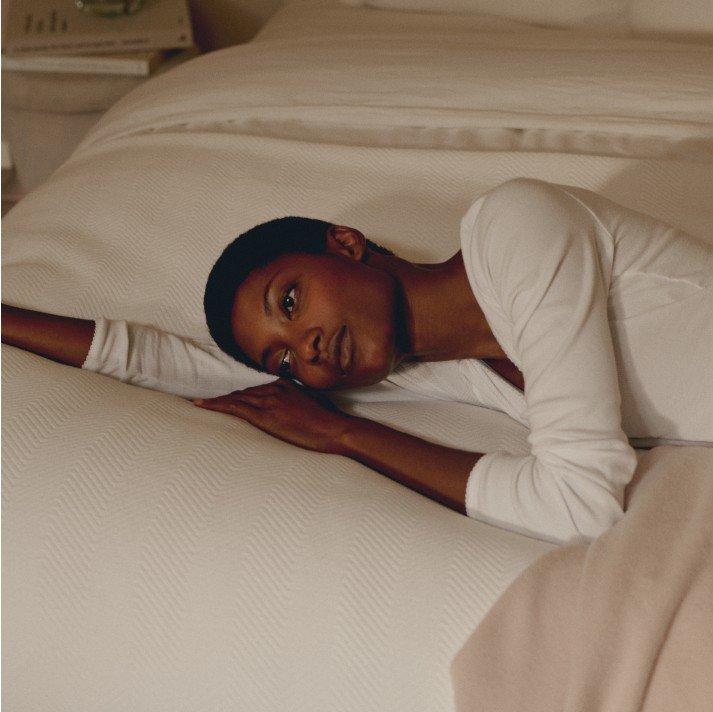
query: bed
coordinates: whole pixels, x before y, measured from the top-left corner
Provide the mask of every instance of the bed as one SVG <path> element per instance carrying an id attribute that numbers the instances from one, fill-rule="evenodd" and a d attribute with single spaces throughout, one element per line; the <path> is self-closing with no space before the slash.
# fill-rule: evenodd
<path id="1" fill-rule="evenodd" d="M 323 0 L 288 0 L 250 43 L 205 55 L 143 85 L 115 105 L 53 177 L 21 202 L 4 218 L 3 301 L 72 316 L 127 319 L 202 340 L 208 339 L 201 308 L 203 282 L 216 255 L 238 232 L 280 215 L 307 215 L 354 226 L 411 260 L 440 260 L 457 250 L 459 220 L 476 195 L 512 177 L 527 176 L 586 188 L 713 240 L 713 49 L 706 39 L 586 27 L 551 27 L 502 16 L 395 10 Z M 454 676 L 453 662 L 505 591 L 529 567 L 557 553 L 552 545 L 465 518 L 346 459 L 296 450 L 234 419 L 195 408 L 185 400 L 50 362 L 3 346 L 3 556 L 4 692 L 7 709 L 59 712 L 145 710 L 453 710 L 470 704 Z M 356 412 L 445 444 L 479 451 L 527 452 L 527 429 L 503 413 L 460 403 L 387 401 L 354 407 Z M 640 452 L 652 468 L 660 457 L 680 472 L 695 470 L 673 447 Z M 710 473 L 712 449 L 694 448 L 697 467 Z"/>

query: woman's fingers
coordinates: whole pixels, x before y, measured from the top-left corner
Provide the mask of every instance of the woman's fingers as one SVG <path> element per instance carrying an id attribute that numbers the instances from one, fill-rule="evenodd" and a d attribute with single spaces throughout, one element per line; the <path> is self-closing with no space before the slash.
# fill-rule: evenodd
<path id="1" fill-rule="evenodd" d="M 238 417 L 282 440 L 309 449 L 324 452 L 334 452 L 335 437 L 344 429 L 345 416 L 325 398 L 285 379 L 270 384 L 238 391 L 215 398 L 193 400 L 197 406 Z"/>
<path id="2" fill-rule="evenodd" d="M 293 382 L 287 379 L 281 378 L 272 382 L 235 391 L 228 394 L 208 399 L 199 398 L 192 400 L 194 404 L 200 407 L 221 412 L 234 413 L 233 404 L 242 403 L 257 408 L 274 406 L 278 398 L 288 390 L 300 390 Z"/>
<path id="3" fill-rule="evenodd" d="M 239 415 L 247 409 L 255 409 L 257 406 L 256 399 L 249 396 L 235 396 L 235 394 L 227 395 L 209 399 L 196 399 L 192 402 L 197 406 L 206 409 L 235 415 Z"/>
<path id="4" fill-rule="evenodd" d="M 233 395 L 258 394 L 274 392 L 278 389 L 277 380 L 269 383 L 256 386 L 249 387 L 244 389 L 239 390 L 227 395 Z"/>

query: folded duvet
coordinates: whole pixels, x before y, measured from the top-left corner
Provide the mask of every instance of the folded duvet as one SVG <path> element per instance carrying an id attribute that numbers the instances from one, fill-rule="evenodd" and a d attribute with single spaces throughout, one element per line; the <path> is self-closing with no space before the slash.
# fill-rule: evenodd
<path id="1" fill-rule="evenodd" d="M 696 161 L 713 159 L 713 49 L 711 45 L 636 38 L 591 36 L 586 33 L 549 29 L 491 17 L 393 12 L 341 5 L 334 0 L 293 0 L 285 3 L 253 42 L 207 55 L 138 89 L 115 107 L 87 144 L 140 131 L 191 130 L 199 125 L 213 131 L 278 137 L 315 142 L 450 149 L 540 151 L 640 157 L 683 157 Z"/>

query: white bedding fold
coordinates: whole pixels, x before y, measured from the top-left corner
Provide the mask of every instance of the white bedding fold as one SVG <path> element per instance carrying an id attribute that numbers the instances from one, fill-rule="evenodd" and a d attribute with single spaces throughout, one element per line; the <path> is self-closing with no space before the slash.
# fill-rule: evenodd
<path id="1" fill-rule="evenodd" d="M 119 103 L 85 141 L 84 148 L 110 139 L 144 131 L 207 130 L 346 144 L 453 148 L 457 149 L 561 151 L 636 156 L 687 156 L 691 161 L 713 156 L 713 47 L 642 39 L 597 37 L 518 24 L 502 26 L 482 19 L 452 16 L 431 26 L 421 23 L 405 34 L 402 13 L 378 13 L 381 23 L 377 32 L 368 9 L 317 3 L 288 3 L 273 21 L 293 20 L 293 34 L 264 32 L 257 41 L 206 55 L 146 84 Z"/>
<path id="2" fill-rule="evenodd" d="M 485 153 L 341 146 L 209 133 L 197 130 L 193 133 L 160 133 L 129 137 L 97 146 L 60 168 L 51 181 L 21 201 L 4 219 L 4 298 L 23 306 L 84 317 L 103 316 L 143 323 L 203 341 L 208 338 L 201 307 L 204 281 L 215 258 L 230 240 L 255 224 L 282 215 L 305 215 L 350 225 L 407 258 L 422 261 L 445 259 L 458 249 L 458 221 L 477 195 L 513 177 L 524 176 L 591 189 L 631 208 L 652 215 L 701 237 L 707 237 L 713 224 L 713 184 L 710 180 L 710 164 L 532 153 Z"/>

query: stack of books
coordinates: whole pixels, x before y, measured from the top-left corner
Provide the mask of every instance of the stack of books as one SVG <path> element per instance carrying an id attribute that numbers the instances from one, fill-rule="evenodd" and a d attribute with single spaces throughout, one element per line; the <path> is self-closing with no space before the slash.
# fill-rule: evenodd
<path id="1" fill-rule="evenodd" d="M 3 24 L 3 70 L 33 72 L 106 74 L 140 76 L 148 76 L 168 58 L 181 51 L 194 51 L 194 42 L 187 0 L 148 0 L 139 11 L 133 14 L 114 17 L 103 17 L 77 8 L 74 0 L 11 0 Z"/>

